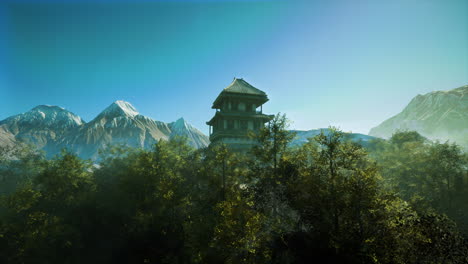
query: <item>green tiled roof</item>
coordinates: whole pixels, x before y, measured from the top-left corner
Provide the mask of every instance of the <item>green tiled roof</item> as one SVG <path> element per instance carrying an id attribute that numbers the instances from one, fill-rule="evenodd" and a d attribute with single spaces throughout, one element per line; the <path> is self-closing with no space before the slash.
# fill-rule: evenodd
<path id="1" fill-rule="evenodd" d="M 212 108 L 220 108 L 220 104 L 223 98 L 230 97 L 237 97 L 256 101 L 257 105 L 258 106 L 264 103 L 269 100 L 266 93 L 254 87 L 242 79 L 240 78 L 234 78 L 233 82 L 221 92 L 213 103 Z"/>
<path id="2" fill-rule="evenodd" d="M 246 94 L 259 95 L 266 96 L 266 93 L 254 87 L 241 78 L 234 78 L 234 81 L 227 87 L 222 92 L 239 93 Z"/>

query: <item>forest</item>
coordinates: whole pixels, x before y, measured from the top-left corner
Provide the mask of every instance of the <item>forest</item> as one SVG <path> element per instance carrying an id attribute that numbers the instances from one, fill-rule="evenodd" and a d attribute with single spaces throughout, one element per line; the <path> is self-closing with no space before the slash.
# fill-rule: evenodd
<path id="1" fill-rule="evenodd" d="M 184 138 L 176 137 L 168 141 L 161 140 L 148 150 L 128 148 L 123 145 L 111 146 L 101 151 L 98 163 L 81 159 L 67 150 L 49 160 L 39 151 L 26 144 L 1 148 L 0 155 L 0 263 L 267 263 L 468 263 L 468 155 L 455 144 L 448 142 L 432 142 L 413 131 L 396 132 L 389 140 L 376 140 L 366 148 L 357 143 L 343 139 L 345 133 L 336 128 L 312 138 L 305 145 L 290 147 L 294 134 L 288 131 L 288 121 L 285 115 L 277 114 L 273 120 L 255 136 L 259 143 L 248 153 L 234 153 L 221 144 L 202 149 L 190 148 Z"/>

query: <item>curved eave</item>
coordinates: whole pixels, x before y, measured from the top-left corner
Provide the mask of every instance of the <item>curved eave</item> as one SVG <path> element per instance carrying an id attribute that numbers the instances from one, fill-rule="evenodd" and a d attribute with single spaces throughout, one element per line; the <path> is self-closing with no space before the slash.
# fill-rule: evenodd
<path id="1" fill-rule="evenodd" d="M 215 109 L 220 109 L 222 105 L 220 105 L 224 98 L 230 98 L 249 99 L 258 103 L 259 104 L 258 106 L 262 105 L 268 101 L 269 100 L 266 94 L 264 95 L 251 94 L 243 93 L 236 93 L 232 92 L 222 91 L 218 96 L 213 103 L 212 108 Z"/>
<path id="2" fill-rule="evenodd" d="M 208 125 L 212 125 L 215 120 L 220 117 L 229 117 L 248 118 L 263 119 L 265 123 L 273 119 L 274 117 L 274 115 L 259 114 L 244 113 L 234 112 L 230 113 L 224 112 L 216 112 L 215 116 L 213 116 L 213 118 L 207 122 L 205 123 Z"/>
<path id="3" fill-rule="evenodd" d="M 219 114 L 218 113 L 220 112 L 216 112 L 214 116 L 207 122 L 205 123 L 208 125 L 212 125 L 212 124 Z"/>

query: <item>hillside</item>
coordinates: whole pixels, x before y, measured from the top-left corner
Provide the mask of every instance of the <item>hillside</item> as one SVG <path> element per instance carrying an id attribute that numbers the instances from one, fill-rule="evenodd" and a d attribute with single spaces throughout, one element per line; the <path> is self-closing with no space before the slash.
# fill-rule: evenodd
<path id="1" fill-rule="evenodd" d="M 408 105 L 398 114 L 383 122 L 370 130 L 369 135 L 374 137 L 389 138 L 395 132 L 399 130 L 413 130 L 432 140 L 439 140 L 444 141 L 448 140 L 456 142 L 466 148 L 468 147 L 468 84 L 461 87 L 447 91 L 436 91 L 423 95 L 419 95 L 412 99 Z"/>

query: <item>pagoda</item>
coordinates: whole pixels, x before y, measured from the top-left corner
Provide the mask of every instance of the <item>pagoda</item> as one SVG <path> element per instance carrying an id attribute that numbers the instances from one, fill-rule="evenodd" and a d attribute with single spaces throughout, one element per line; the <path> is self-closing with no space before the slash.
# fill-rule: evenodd
<path id="1" fill-rule="evenodd" d="M 256 132 L 275 116 L 271 115 L 266 115 L 262 113 L 262 105 L 269 100 L 266 93 L 254 87 L 241 78 L 234 78 L 233 82 L 221 92 L 213 103 L 212 108 L 217 110 L 214 117 L 206 123 L 209 127 L 211 144 L 222 143 L 226 144 L 230 150 L 246 151 L 256 144 L 255 139 L 250 137 L 250 131 Z"/>

